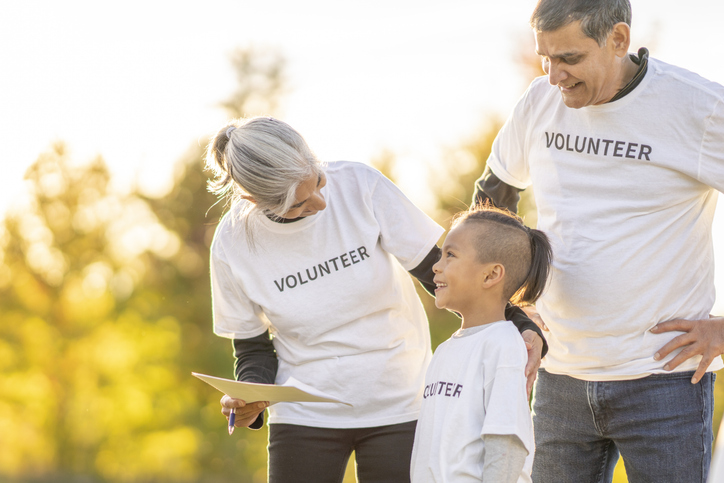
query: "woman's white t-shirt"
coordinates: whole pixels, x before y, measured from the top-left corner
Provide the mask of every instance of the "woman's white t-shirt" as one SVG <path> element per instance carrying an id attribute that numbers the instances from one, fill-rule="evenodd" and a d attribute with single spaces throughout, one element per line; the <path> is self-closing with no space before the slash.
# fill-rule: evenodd
<path id="1" fill-rule="evenodd" d="M 327 183 L 322 192 L 327 202 L 326 209 L 297 222 L 280 224 L 261 216 L 253 222 L 253 248 L 248 242 L 243 221 L 234 220 L 238 205 L 220 222 L 211 249 L 211 274 L 215 333 L 223 337 L 243 339 L 257 336 L 270 329 L 279 361 L 276 383 L 281 385 L 291 377 L 353 405 L 329 403 L 279 403 L 271 406 L 269 422 L 333 428 L 367 427 L 401 423 L 417 419 L 424 375 L 431 356 L 429 333 L 426 316 L 408 271 L 418 266 L 437 242 L 444 230 L 411 203 L 397 187 L 380 173 L 365 164 L 341 161 L 329 163 L 326 169 Z"/>

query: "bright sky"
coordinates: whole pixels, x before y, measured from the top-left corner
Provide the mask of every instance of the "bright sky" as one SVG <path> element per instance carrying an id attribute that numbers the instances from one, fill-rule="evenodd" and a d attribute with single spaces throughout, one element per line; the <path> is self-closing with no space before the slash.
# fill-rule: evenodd
<path id="1" fill-rule="evenodd" d="M 64 140 L 79 161 L 101 154 L 109 164 L 121 188 L 136 180 L 147 190 L 160 190 L 168 184 L 174 162 L 194 143 L 205 145 L 209 134 L 226 121 L 224 113 L 217 105 L 233 91 L 235 81 L 228 58 L 235 47 L 277 47 L 288 59 L 291 91 L 284 105 L 283 117 L 301 132 L 322 159 L 368 160 L 383 149 L 391 150 L 402 160 L 402 186 L 414 200 L 425 204 L 420 187 L 426 172 L 418 166 L 440 162 L 441 150 L 471 135 L 491 113 L 505 117 L 526 86 L 511 59 L 532 35 L 526 25 L 534 0 L 487 1 L 475 0 L 265 0 L 149 1 L 101 2 L 89 0 L 29 0 L 25 2 L 4 2 L 0 11 L 0 151 L 0 212 L 21 197 L 23 175 L 28 166 L 55 140 Z M 649 46 L 653 56 L 689 69 L 724 84 L 724 62 L 717 53 L 721 47 L 720 20 L 724 15 L 722 0 L 633 0 L 633 47 Z M 724 313 L 724 204 L 720 201 L 715 231 L 718 260 L 719 313 Z"/>

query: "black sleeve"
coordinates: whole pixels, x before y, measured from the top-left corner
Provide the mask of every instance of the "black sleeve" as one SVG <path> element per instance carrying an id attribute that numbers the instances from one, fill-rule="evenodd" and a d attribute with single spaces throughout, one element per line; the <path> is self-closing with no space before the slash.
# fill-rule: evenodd
<path id="1" fill-rule="evenodd" d="M 507 184 L 502 181 L 486 166 L 484 173 L 476 182 L 475 187 L 475 192 L 472 199 L 473 204 L 480 203 L 484 203 L 488 201 L 498 208 L 504 208 L 514 213 L 517 213 L 517 206 L 520 198 L 519 194 L 521 190 Z"/>
<path id="2" fill-rule="evenodd" d="M 434 296 L 434 291 L 436 287 L 433 281 L 434 277 L 434 273 L 432 269 L 433 265 L 440 259 L 441 250 L 436 244 L 419 265 L 408 272 L 416 278 L 427 292 Z"/>
<path id="3" fill-rule="evenodd" d="M 543 342 L 543 346 L 541 356 L 541 358 L 547 354 L 548 350 L 547 342 L 539 326 L 534 323 L 525 313 L 521 308 L 508 302 L 505 311 L 505 315 L 506 319 L 512 321 L 521 334 L 527 330 L 531 330 L 537 333 L 541 338 Z"/>
<path id="4" fill-rule="evenodd" d="M 261 335 L 247 339 L 234 339 L 233 342 L 235 360 L 235 375 L 237 380 L 246 382 L 272 384 L 275 382 L 278 366 L 278 362 L 271 338 L 268 330 Z M 257 419 L 248 427 L 251 429 L 258 429 L 262 427 L 264 422 L 264 412 L 262 412 Z"/>

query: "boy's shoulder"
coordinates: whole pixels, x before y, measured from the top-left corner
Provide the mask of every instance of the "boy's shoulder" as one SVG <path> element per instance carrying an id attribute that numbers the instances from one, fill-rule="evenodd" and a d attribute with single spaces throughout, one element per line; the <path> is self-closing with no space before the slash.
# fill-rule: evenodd
<path id="1" fill-rule="evenodd" d="M 520 334 L 515 326 L 511 321 L 505 320 L 498 321 L 479 326 L 469 328 L 461 329 L 452 334 L 450 340 L 472 340 L 472 338 L 478 339 L 478 343 L 481 341 L 496 343 L 500 338 L 507 339 L 513 337 L 520 338 Z"/>
<path id="2" fill-rule="evenodd" d="M 451 354 L 460 354 L 466 352 L 470 358 L 470 351 L 477 352 L 487 360 L 497 360 L 505 364 L 516 364 L 520 361 L 527 362 L 527 351 L 523 340 L 518 330 L 512 322 L 504 320 L 475 327 L 460 329 L 438 347 L 435 353 L 449 353 L 444 356 L 449 358 Z"/>

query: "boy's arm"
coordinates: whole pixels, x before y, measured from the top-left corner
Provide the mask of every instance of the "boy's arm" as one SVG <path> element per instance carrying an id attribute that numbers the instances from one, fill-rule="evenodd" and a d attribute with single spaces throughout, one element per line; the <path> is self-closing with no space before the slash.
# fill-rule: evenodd
<path id="1" fill-rule="evenodd" d="M 483 435 L 484 447 L 483 474 L 482 481 L 488 482 L 514 483 L 518 481 L 528 453 L 522 441 L 516 435 L 507 435 L 487 434 Z"/>

